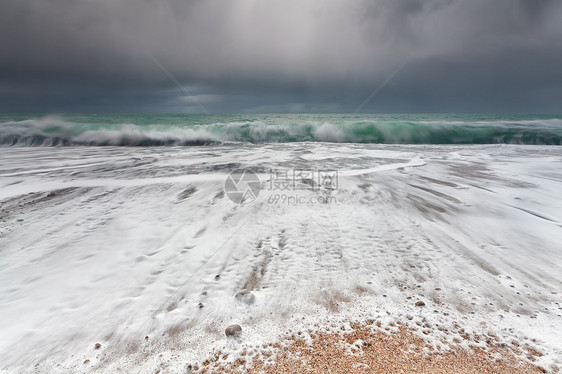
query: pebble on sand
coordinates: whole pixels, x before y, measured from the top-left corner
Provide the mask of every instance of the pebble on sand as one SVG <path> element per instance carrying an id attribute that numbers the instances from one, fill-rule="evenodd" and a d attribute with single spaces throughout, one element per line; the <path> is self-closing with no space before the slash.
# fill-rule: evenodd
<path id="1" fill-rule="evenodd" d="M 235 295 L 235 299 L 248 305 L 252 305 L 255 301 L 255 297 L 253 293 L 249 291 L 245 290 L 239 292 Z"/>
<path id="2" fill-rule="evenodd" d="M 420 300 L 421 301 L 418 301 L 414 304 L 417 306 L 425 306 L 425 302 L 424 302 Z"/>
<path id="3" fill-rule="evenodd" d="M 226 336 L 238 337 L 242 332 L 242 329 L 240 325 L 236 324 L 229 326 L 225 329 L 225 332 Z"/>
<path id="4" fill-rule="evenodd" d="M 100 349 L 101 348 L 101 344 L 100 343 L 96 343 L 95 345 L 95 349 Z"/>

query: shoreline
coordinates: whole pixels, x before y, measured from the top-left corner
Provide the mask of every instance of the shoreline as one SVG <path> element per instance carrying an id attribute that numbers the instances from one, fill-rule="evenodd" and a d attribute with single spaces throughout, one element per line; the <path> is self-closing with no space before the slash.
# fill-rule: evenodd
<path id="1" fill-rule="evenodd" d="M 498 336 L 498 344 L 510 345 L 514 341 L 542 353 L 534 363 L 550 370 L 562 366 L 562 310 L 559 277 L 562 259 L 556 239 L 560 238 L 559 182 L 544 173 L 544 164 L 559 176 L 561 150 L 542 147 L 398 147 L 293 143 L 263 147 L 206 147 L 206 154 L 192 148 L 117 148 L 105 150 L 87 148 L 19 149 L 16 154 L 4 153 L 6 179 L 0 214 L 4 264 L 0 276 L 0 295 L 3 307 L 0 328 L 5 338 L 0 344 L 1 373 L 156 373 L 185 373 L 187 365 L 202 364 L 220 352 L 229 356 L 219 362 L 231 365 L 245 349 L 251 357 L 266 348 L 274 356 L 274 343 L 299 332 L 312 344 L 311 334 L 327 334 L 372 320 L 377 331 L 398 334 L 399 325 L 410 330 L 434 348 L 486 349 L 486 335 Z M 263 190 L 252 204 L 235 205 L 225 193 L 224 181 L 233 167 L 284 170 L 302 165 L 318 170 L 338 170 L 338 189 L 288 191 L 298 196 L 337 196 L 337 204 L 271 204 L 273 175 L 262 179 Z M 226 327 L 239 323 L 243 332 L 238 340 L 225 336 Z M 532 364 L 525 351 L 516 357 Z M 301 176 L 299 186 L 310 182 Z M 229 161 L 242 157 L 238 166 Z"/>
<path id="2" fill-rule="evenodd" d="M 239 372 L 252 373 L 277 373 L 281 372 L 300 373 L 386 373 L 390 372 L 413 373 L 547 373 L 547 369 L 532 363 L 543 354 L 532 347 L 514 341 L 510 344 L 500 343 L 498 338 L 492 334 L 481 336 L 485 344 L 484 349 L 478 339 L 472 340 L 467 336 L 468 349 L 445 343 L 445 348 L 433 347 L 412 329 L 404 326 L 401 322 L 393 323 L 394 331 L 389 328 L 381 329 L 380 322 L 370 321 L 351 323 L 349 327 L 340 326 L 339 330 L 330 331 L 310 330 L 306 333 L 298 332 L 282 338 L 280 342 L 262 346 L 260 351 L 250 354 L 244 349 L 234 361 L 221 351 L 199 365 L 188 365 L 187 373 Z M 553 365 L 550 372 L 559 372 L 559 368 Z"/>

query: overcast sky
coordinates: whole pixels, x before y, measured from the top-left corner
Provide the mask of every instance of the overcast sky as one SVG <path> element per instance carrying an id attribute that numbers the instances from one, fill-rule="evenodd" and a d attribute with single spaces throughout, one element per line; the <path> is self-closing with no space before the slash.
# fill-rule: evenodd
<path id="1" fill-rule="evenodd" d="M 294 112 L 497 112 L 562 113 L 562 0 L 278 0 L 0 0 L 0 111 L 5 112 Z"/>

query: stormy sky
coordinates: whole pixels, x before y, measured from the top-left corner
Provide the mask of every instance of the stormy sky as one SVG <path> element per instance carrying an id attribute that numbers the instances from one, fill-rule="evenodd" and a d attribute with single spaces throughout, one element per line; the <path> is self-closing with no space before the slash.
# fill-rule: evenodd
<path id="1" fill-rule="evenodd" d="M 562 0 L 221 0 L 0 0 L 0 112 L 212 112 L 497 112 L 562 113 Z"/>

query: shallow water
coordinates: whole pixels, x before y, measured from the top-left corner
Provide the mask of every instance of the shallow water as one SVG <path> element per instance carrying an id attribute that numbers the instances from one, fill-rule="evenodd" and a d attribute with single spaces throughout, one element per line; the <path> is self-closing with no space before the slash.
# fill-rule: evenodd
<path id="1" fill-rule="evenodd" d="M 493 333 L 506 341 L 516 339 L 534 345 L 545 354 L 539 363 L 546 367 L 562 361 L 561 275 L 562 271 L 562 149 L 554 146 L 490 145 L 393 145 L 300 142 L 288 143 L 210 145 L 202 147 L 0 147 L 0 325 L 0 368 L 7 372 L 87 372 L 100 371 L 151 372 L 164 363 L 169 370 L 182 373 L 187 363 L 199 362 L 214 350 L 233 351 L 272 341 L 287 330 L 329 325 L 331 321 L 377 319 L 387 323 L 400 319 L 415 328 L 430 328 L 435 342 L 459 336 L 454 327 L 459 324 L 469 333 Z M 238 205 L 224 185 L 232 170 L 251 170 L 259 180 L 257 193 Z M 244 335 L 236 341 L 224 337 L 224 327 L 240 322 Z M 253 303 L 242 302 L 234 296 L 242 289 L 253 292 Z M 237 185 L 243 192 L 256 186 L 251 181 Z M 415 307 L 416 300 L 424 300 L 425 308 Z"/>

